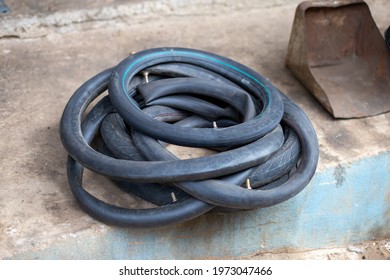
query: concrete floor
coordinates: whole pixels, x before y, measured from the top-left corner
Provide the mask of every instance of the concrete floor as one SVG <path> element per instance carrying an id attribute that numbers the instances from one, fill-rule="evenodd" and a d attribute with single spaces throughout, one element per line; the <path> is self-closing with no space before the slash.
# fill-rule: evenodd
<path id="1" fill-rule="evenodd" d="M 58 127 L 62 111 L 68 99 L 79 86 L 90 77 L 104 69 L 115 65 L 132 52 L 154 47 L 175 46 L 202 49 L 232 58 L 262 73 L 306 111 L 315 126 L 320 144 L 319 172 L 370 157 L 390 152 L 390 112 L 369 118 L 335 121 L 286 69 L 284 63 L 292 22 L 297 1 L 266 1 L 262 4 L 243 1 L 240 5 L 232 1 L 207 1 L 197 0 L 181 4 L 177 1 L 146 1 L 149 6 L 139 6 L 141 2 L 129 4 L 124 1 L 97 1 L 93 7 L 93 11 L 106 11 L 110 8 L 111 14 L 104 14 L 104 20 L 98 12 L 96 18 L 86 12 L 85 6 L 79 9 L 72 0 L 69 7 L 58 4 L 51 9 L 44 5 L 19 6 L 18 1 L 5 1 L 15 13 L 0 17 L 0 26 L 6 26 L 0 33 L 0 188 L 0 258 L 39 258 L 39 251 L 55 246 L 59 251 L 55 258 L 100 258 L 79 252 L 69 253 L 65 247 L 70 242 L 76 244 L 79 237 L 94 239 L 110 232 L 111 228 L 97 222 L 81 211 L 69 190 L 66 175 L 66 153 L 59 138 Z M 102 199 L 121 205 L 146 205 L 138 199 L 121 195 L 113 188 L 102 187 L 110 183 L 105 179 L 87 172 L 85 182 L 87 189 Z M 369 4 L 375 20 L 382 32 L 389 23 L 390 1 L 370 0 Z M 33 19 L 37 25 L 22 29 L 17 23 Z M 88 19 L 75 22 L 72 13 L 79 15 L 81 10 Z M 68 15 L 62 23 L 49 21 L 57 15 Z M 127 13 L 118 14 L 118 4 L 127 6 Z M 45 1 L 28 1 L 38 3 Z"/>

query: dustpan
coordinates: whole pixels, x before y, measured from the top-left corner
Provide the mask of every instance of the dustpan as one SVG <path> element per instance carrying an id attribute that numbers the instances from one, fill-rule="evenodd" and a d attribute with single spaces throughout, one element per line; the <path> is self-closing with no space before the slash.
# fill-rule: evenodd
<path id="1" fill-rule="evenodd" d="M 291 34 L 286 61 L 287 67 L 335 118 L 353 118 L 371 116 L 390 111 L 390 52 L 372 17 L 368 5 L 362 0 L 341 0 L 339 1 L 312 1 L 302 2 L 297 8 Z"/>

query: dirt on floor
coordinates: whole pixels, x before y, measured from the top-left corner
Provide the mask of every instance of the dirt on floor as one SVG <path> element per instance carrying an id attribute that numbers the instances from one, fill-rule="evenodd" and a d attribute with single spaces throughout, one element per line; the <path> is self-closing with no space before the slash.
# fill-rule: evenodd
<path id="1" fill-rule="evenodd" d="M 350 245 L 347 247 L 334 248 L 320 249 L 308 250 L 297 252 L 291 252 L 287 249 L 279 252 L 265 253 L 256 254 L 243 258 L 246 259 L 277 260 L 390 260 L 390 238 L 385 240 L 377 240 L 367 241 L 362 243 Z"/>
<path id="2" fill-rule="evenodd" d="M 59 118 L 67 101 L 76 88 L 93 75 L 117 63 L 134 51 L 160 46 L 184 46 L 214 52 L 234 59 L 264 74 L 308 113 L 317 131 L 320 145 L 320 156 L 319 171 L 366 156 L 375 155 L 390 149 L 389 135 L 390 113 L 366 119 L 342 120 L 335 122 L 289 72 L 284 65 L 287 45 L 295 8 L 295 1 L 262 9 L 229 8 L 220 1 L 209 1 L 217 3 L 209 13 L 191 10 L 182 16 L 186 7 L 172 11 L 164 6 L 158 6 L 158 11 L 167 10 L 166 14 L 154 13 L 152 18 L 146 18 L 147 7 L 143 6 L 123 11 L 123 7 L 107 11 L 117 14 L 99 13 L 90 18 L 93 9 L 80 11 L 76 16 L 84 15 L 83 22 L 77 22 L 68 10 L 54 17 L 35 16 L 35 7 L 28 1 L 17 10 L 16 1 L 6 2 L 19 16 L 0 23 L 0 103 L 0 258 L 9 258 L 49 247 L 65 240 L 70 240 L 80 232 L 93 238 L 108 231 L 108 227 L 102 226 L 81 211 L 69 189 L 66 176 L 66 154 L 59 137 Z M 263 252 L 246 257 L 250 259 L 390 259 L 390 240 L 380 241 L 374 240 L 341 248 L 335 248 L 294 252 L 285 249 L 277 252 Z M 108 180 L 85 171 L 86 190 L 94 190 L 97 197 L 120 206 L 127 205 L 138 207 L 144 203 L 129 196 L 120 195 L 119 190 L 105 188 Z M 382 32 L 388 25 L 388 0 L 370 0 L 373 14 Z M 24 27 L 19 20 L 29 10 L 34 11 L 33 15 L 25 18 L 31 29 Z M 59 1 L 50 1 L 58 4 L 47 7 L 51 13 L 62 7 Z M 342 181 L 343 170 L 341 165 L 334 175 Z M 188 151 L 177 151 L 179 156 L 186 157 Z M 264 4 L 273 1 L 251 1 Z M 207 1 L 196 0 L 196 4 Z M 144 14 L 138 11 L 146 8 Z"/>

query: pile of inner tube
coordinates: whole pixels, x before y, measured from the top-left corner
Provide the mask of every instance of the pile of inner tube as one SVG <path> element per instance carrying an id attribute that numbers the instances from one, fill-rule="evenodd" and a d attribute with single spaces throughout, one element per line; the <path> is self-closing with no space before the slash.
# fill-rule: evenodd
<path id="1" fill-rule="evenodd" d="M 158 48 L 141 51 L 130 56 L 117 65 L 98 74 L 83 84 L 70 99 L 63 113 L 60 125 L 61 140 L 68 153 L 67 172 L 70 189 L 83 210 L 96 219 L 106 224 L 129 227 L 158 227 L 185 222 L 214 209 L 228 212 L 266 207 L 288 200 L 305 188 L 315 173 L 319 155 L 317 137 L 310 120 L 303 111 L 261 75 L 241 64 L 224 57 L 198 50 L 179 48 Z M 82 183 L 84 167 L 113 180 L 120 189 L 154 204 L 155 208 L 139 209 L 119 207 L 100 200 L 84 189 Z M 206 156 L 181 160 L 166 148 L 170 144 L 189 147 L 205 148 L 214 151 Z"/>

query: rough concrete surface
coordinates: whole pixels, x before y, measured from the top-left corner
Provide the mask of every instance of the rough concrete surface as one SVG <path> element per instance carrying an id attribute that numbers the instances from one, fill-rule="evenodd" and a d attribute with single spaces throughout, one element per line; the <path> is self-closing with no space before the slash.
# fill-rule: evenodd
<path id="1" fill-rule="evenodd" d="M 59 138 L 59 121 L 63 109 L 71 94 L 86 80 L 102 70 L 117 64 L 132 52 L 154 47 L 175 46 L 202 49 L 232 58 L 262 73 L 306 111 L 315 126 L 320 144 L 320 154 L 319 171 L 390 150 L 390 112 L 369 118 L 335 121 L 286 69 L 284 63 L 291 26 L 297 1 L 265 1 L 267 5 L 250 2 L 192 0 L 182 4 L 178 1 L 136 1 L 132 6 L 124 1 L 102 1 L 87 1 L 98 16 L 111 7 L 112 11 L 122 11 L 117 7 L 127 7 L 131 12 L 104 16 L 104 20 L 87 13 L 86 5 L 79 9 L 76 1 L 69 1 L 69 7 L 62 1 L 49 1 L 53 6 L 26 4 L 19 5 L 16 1 L 5 1 L 15 13 L 0 18 L 0 205 L 0 258 L 24 257 L 24 253 L 49 247 L 54 244 L 83 235 L 96 236 L 111 229 L 95 221 L 81 211 L 69 190 L 66 177 L 66 153 Z M 145 206 L 145 203 L 128 195 L 119 195 L 115 188 L 98 187 L 111 184 L 107 179 L 86 172 L 85 179 L 86 188 L 102 199 L 121 205 Z M 389 23 L 390 1 L 370 0 L 369 4 L 375 20 L 382 32 Z M 49 17 L 67 14 L 69 18 L 80 12 L 87 16 L 79 22 L 80 14 L 72 20 L 65 19 L 63 24 Z M 37 24 L 29 29 L 23 26 L 23 20 L 33 20 Z M 144 6 L 143 12 L 134 12 Z M 46 1 L 28 1 L 34 3 L 42 3 Z M 372 258 L 389 258 L 388 254 L 384 256 Z"/>
<path id="2" fill-rule="evenodd" d="M 81 2 L 73 0 L 69 1 L 49 0 L 44 1 L 29 1 L 25 3 L 20 3 L 17 1 L 8 1 L 13 12 L 2 16 L 2 27 L 0 30 L 0 37 L 12 37 L 27 38 L 43 36 L 49 33 L 53 28 L 57 31 L 76 31 L 82 28 L 100 27 L 105 25 L 108 21 L 112 23 L 114 21 L 125 23 L 129 25 L 162 18 L 167 16 L 208 15 L 213 15 L 227 13 L 234 11 L 241 11 L 245 12 L 247 9 L 272 7 L 280 5 L 283 3 L 297 3 L 297 0 L 282 1 L 284 0 L 265 0 L 261 1 L 243 0 L 239 1 L 223 0 L 151 0 L 138 0 L 134 1 L 118 0 L 111 0 L 85 1 Z"/>
<path id="3" fill-rule="evenodd" d="M 270 253 L 256 254 L 249 256 L 245 256 L 245 259 L 277 260 L 303 260 L 301 259 L 320 260 L 375 260 L 390 259 L 390 241 L 384 240 L 379 241 L 367 241 L 359 244 L 338 248 L 322 249 L 291 252 L 274 252 Z"/>

